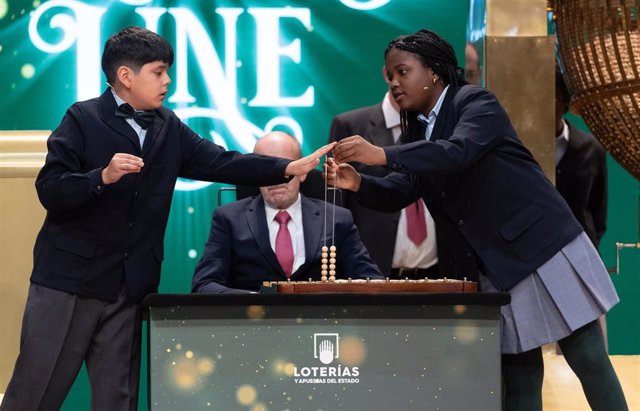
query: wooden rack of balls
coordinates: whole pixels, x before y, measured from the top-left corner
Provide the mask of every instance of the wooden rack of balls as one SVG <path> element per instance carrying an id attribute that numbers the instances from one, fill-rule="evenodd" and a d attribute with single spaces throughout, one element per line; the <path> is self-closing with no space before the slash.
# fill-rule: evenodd
<path id="1" fill-rule="evenodd" d="M 386 279 L 337 279 L 330 281 L 291 281 L 263 282 L 261 291 L 269 293 L 291 294 L 308 293 L 473 293 L 477 292 L 477 283 L 473 281 L 442 278 L 443 279 L 426 279 L 402 279 L 398 280 Z"/>

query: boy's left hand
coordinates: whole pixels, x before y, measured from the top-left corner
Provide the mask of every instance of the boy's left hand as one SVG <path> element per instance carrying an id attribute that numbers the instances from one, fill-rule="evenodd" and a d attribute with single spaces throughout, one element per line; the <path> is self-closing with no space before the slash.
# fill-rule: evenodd
<path id="1" fill-rule="evenodd" d="M 320 162 L 320 158 L 328 154 L 335 147 L 336 143 L 334 142 L 322 147 L 313 152 L 313 153 L 302 158 L 289 163 L 285 170 L 285 176 L 297 176 L 306 174 L 315 168 Z"/>
<path id="2" fill-rule="evenodd" d="M 139 173 L 144 165 L 142 158 L 126 153 L 116 153 L 111 160 L 108 166 L 102 170 L 102 178 L 103 184 L 107 185 L 115 183 L 123 176 L 130 173 Z"/>

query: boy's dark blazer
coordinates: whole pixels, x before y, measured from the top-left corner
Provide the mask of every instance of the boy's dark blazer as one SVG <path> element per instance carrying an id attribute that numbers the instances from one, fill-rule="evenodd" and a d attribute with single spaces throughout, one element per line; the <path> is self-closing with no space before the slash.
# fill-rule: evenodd
<path id="1" fill-rule="evenodd" d="M 32 282 L 69 293 L 108 300 L 115 300 L 123 283 L 132 301 L 139 301 L 148 293 L 157 291 L 161 264 L 164 258 L 163 241 L 175 183 L 178 177 L 235 184 L 256 185 L 276 184 L 285 181 L 284 172 L 290 160 L 227 151 L 211 142 L 200 137 L 188 127 L 170 109 L 160 108 L 148 133 L 142 151 L 137 135 L 125 119 L 115 117 L 116 103 L 112 93 L 109 89 L 98 98 L 77 103 L 69 108 L 58 128 L 52 133 L 47 142 L 48 150 L 46 161 L 36 180 L 37 193 L 48 214 L 35 242 Z M 140 173 L 124 175 L 116 184 L 104 185 L 100 174 L 116 153 L 128 153 L 144 158 L 144 167 Z"/>
<path id="2" fill-rule="evenodd" d="M 556 187 L 567 202 L 572 211 L 593 243 L 597 248 L 606 230 L 607 206 L 607 176 L 606 151 L 593 135 L 583 132 L 567 122 L 569 129 L 569 140 L 566 152 L 556 167 Z"/>
<path id="3" fill-rule="evenodd" d="M 286 281 L 287 279 L 271 247 L 263 197 L 258 195 L 221 206 L 215 210 L 212 220 L 209 238 L 204 250 L 202 258 L 196 267 L 192 285 L 192 292 L 215 293 L 250 291 L 257 291 L 263 281 Z M 321 248 L 325 243 L 329 247 L 334 239 L 337 250 L 337 278 L 382 278 L 377 266 L 371 259 L 360 238 L 350 212 L 342 207 L 335 207 L 335 235 L 333 235 L 333 223 L 326 226 L 327 237 L 325 242 L 325 205 L 324 201 L 301 196 L 301 206 L 305 245 L 305 263 L 292 274 L 291 280 L 296 281 L 320 280 L 321 270 Z M 333 214 L 332 208 L 327 211 Z"/>
<path id="4" fill-rule="evenodd" d="M 442 222 L 455 226 L 466 242 L 465 247 L 457 246 L 459 254 L 477 260 L 481 269 L 499 290 L 508 290 L 539 267 L 578 235 L 582 230 L 565 201 L 547 178 L 529 151 L 518 138 L 505 111 L 491 92 L 479 86 L 463 86 L 459 90 L 449 89 L 437 118 L 430 141 L 420 141 L 384 148 L 389 169 L 395 171 L 383 179 L 363 175 L 359 195 L 366 204 L 383 210 L 394 211 L 404 207 L 422 195 L 439 228 Z"/>

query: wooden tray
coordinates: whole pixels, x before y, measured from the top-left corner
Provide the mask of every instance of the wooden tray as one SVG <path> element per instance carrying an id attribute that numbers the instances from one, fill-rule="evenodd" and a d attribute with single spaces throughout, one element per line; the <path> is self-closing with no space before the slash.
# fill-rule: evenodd
<path id="1" fill-rule="evenodd" d="M 470 293 L 477 292 L 477 283 L 472 281 L 445 279 L 395 280 L 386 279 L 376 280 L 346 280 L 324 281 L 301 281 L 263 282 L 262 288 L 264 292 L 273 292 L 285 294 L 312 293 L 453 293 L 457 292 Z"/>

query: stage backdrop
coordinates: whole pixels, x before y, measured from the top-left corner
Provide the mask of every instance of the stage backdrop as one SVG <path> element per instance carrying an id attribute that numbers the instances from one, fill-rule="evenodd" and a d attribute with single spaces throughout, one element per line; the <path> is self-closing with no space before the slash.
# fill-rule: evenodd
<path id="1" fill-rule="evenodd" d="M 383 96 L 386 86 L 382 78 L 383 52 L 388 42 L 396 36 L 427 27 L 444 34 L 455 45 L 462 62 L 468 5 L 466 1 L 452 2 L 400 0 L 230 1 L 148 1 L 142 0 L 96 1 L 55 0 L 49 1 L 0 0 L 0 114 L 0 130 L 27 129 L 49 130 L 56 127 L 70 104 L 97 96 L 107 88 L 100 64 L 103 44 L 110 35 L 129 25 L 139 25 L 161 33 L 175 48 L 175 62 L 170 72 L 172 83 L 165 103 L 202 136 L 232 150 L 251 151 L 257 138 L 273 128 L 289 131 L 301 141 L 304 152 L 308 153 L 326 142 L 332 117 L 340 112 L 378 102 Z M 166 240 L 161 291 L 188 292 L 193 269 L 198 260 L 207 237 L 212 210 L 218 205 L 219 184 L 182 180 L 177 185 Z M 234 200 L 233 194 L 223 193 L 222 201 Z"/>
<path id="2" fill-rule="evenodd" d="M 98 96 L 106 87 L 99 61 L 105 40 L 125 26 L 140 25 L 160 33 L 174 46 L 176 58 L 170 73 L 173 81 L 165 104 L 201 135 L 229 149 L 250 152 L 257 138 L 271 129 L 287 130 L 301 141 L 304 153 L 308 153 L 326 142 L 332 117 L 341 112 L 378 102 L 387 88 L 382 78 L 383 52 L 388 42 L 397 36 L 427 27 L 446 36 L 456 48 L 459 60 L 463 61 L 468 1 L 360 0 L 318 0 L 296 1 L 262 0 L 196 1 L 101 0 L 93 1 L 60 0 L 0 0 L 0 130 L 28 129 L 51 130 L 58 125 L 67 108 L 76 101 Z M 206 241 L 212 212 L 218 204 L 219 185 L 181 179 L 177 184 L 166 237 L 161 292 L 189 292 L 192 274 Z M 65 406 L 66 410 L 79 409 L 89 395 L 85 376 L 81 376 Z M 224 192 L 222 202 L 234 200 L 233 194 Z"/>
<path id="3" fill-rule="evenodd" d="M 462 63 L 468 15 L 468 1 L 410 0 L 313 0 L 301 1 L 256 0 L 199 1 L 105 0 L 84 1 L 69 0 L 0 0 L 0 130 L 50 130 L 56 127 L 68 106 L 76 101 L 96 97 L 107 88 L 100 67 L 100 58 L 104 40 L 125 26 L 140 25 L 160 33 L 175 47 L 176 59 L 170 73 L 173 81 L 165 104 L 204 137 L 228 148 L 246 152 L 251 150 L 257 137 L 272 129 L 288 130 L 302 142 L 304 152 L 308 153 L 326 142 L 332 118 L 340 112 L 379 102 L 386 89 L 381 73 L 385 45 L 394 37 L 424 28 L 435 30 L 451 40 Z M 189 292 L 193 269 L 200 257 L 208 232 L 211 215 L 217 204 L 220 185 L 184 180 L 177 184 L 167 232 L 161 292 Z M 631 242 L 637 240 L 637 184 L 611 160 L 612 211 L 610 229 L 603 242 L 604 255 L 609 265 L 616 263 L 611 250 L 615 241 Z M 610 333 L 621 333 L 620 339 L 610 334 L 611 351 L 619 353 L 637 353 L 637 330 L 630 340 L 623 336 L 638 305 L 624 311 L 628 316 L 610 320 Z M 81 376 L 65 406 L 65 410 L 81 409 L 89 395 L 85 376 Z M 626 288 L 616 280 L 619 289 L 627 298 L 638 283 L 624 280 Z M 223 192 L 222 202 L 234 200 L 233 194 Z M 623 257 L 623 263 L 638 259 Z M 147 385 L 143 377 L 142 394 Z"/>

